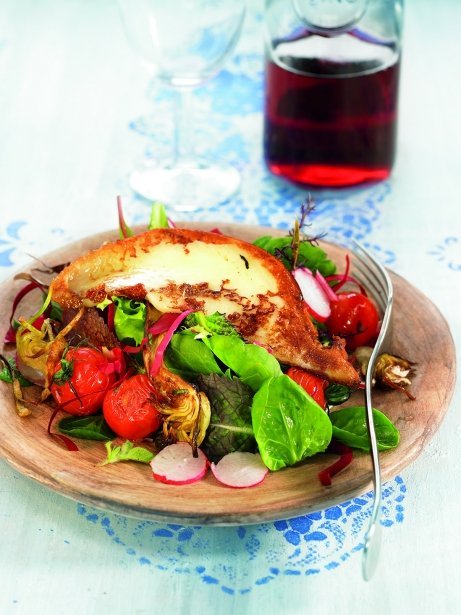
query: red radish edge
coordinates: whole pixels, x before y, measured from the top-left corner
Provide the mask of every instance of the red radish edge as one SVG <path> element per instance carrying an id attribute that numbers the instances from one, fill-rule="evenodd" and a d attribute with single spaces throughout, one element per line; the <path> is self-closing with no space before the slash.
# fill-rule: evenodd
<path id="1" fill-rule="evenodd" d="M 217 464 L 211 463 L 211 469 L 213 474 L 220 483 L 233 488 L 245 488 L 255 486 L 261 483 L 268 473 L 268 469 L 264 464 L 259 454 L 247 452 L 239 452 L 235 451 L 227 454 Z"/>
<path id="2" fill-rule="evenodd" d="M 149 333 L 158 334 L 165 332 L 164 336 L 158 345 L 152 365 L 149 374 L 151 377 L 155 377 L 159 372 L 165 351 L 172 337 L 174 332 L 182 321 L 193 311 L 189 309 L 179 314 L 163 314 L 156 323 L 149 329 Z M 160 320 L 161 322 L 164 318 L 163 326 L 167 327 L 162 330 Z"/>
<path id="3" fill-rule="evenodd" d="M 315 274 L 316 279 L 322 288 L 330 302 L 338 301 L 338 296 L 328 283 L 323 275 L 317 270 Z"/>
<path id="4" fill-rule="evenodd" d="M 197 456 L 193 457 L 193 450 L 190 444 L 183 442 L 179 442 L 167 446 L 158 453 L 150 463 L 153 473 L 154 478 L 163 483 L 175 485 L 183 485 L 193 483 L 199 480 L 205 476 L 209 463 L 207 458 L 201 450 L 197 448 Z"/>
<path id="5" fill-rule="evenodd" d="M 292 271 L 292 273 L 299 287 L 304 300 L 305 301 L 312 316 L 320 322 L 325 322 L 331 314 L 330 302 L 321 284 L 309 269 L 300 267 Z"/>

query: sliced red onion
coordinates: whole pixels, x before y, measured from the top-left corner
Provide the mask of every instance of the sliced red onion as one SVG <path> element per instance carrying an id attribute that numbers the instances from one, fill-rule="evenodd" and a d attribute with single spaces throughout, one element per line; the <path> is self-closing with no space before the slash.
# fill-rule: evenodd
<path id="1" fill-rule="evenodd" d="M 153 362 L 151 366 L 149 374 L 151 377 L 155 377 L 159 372 L 163 359 L 165 351 L 175 331 L 180 324 L 193 310 L 189 309 L 179 314 L 173 313 L 167 314 L 163 314 L 159 319 L 148 331 L 155 335 L 165 333 L 157 348 Z"/>
<path id="2" fill-rule="evenodd" d="M 181 314 L 175 313 L 165 313 L 148 329 L 148 333 L 155 335 L 159 335 L 168 331 L 168 330 L 180 315 Z M 191 310 L 187 312 L 191 314 Z"/>
<path id="3" fill-rule="evenodd" d="M 11 343 L 15 343 L 16 339 L 16 333 L 12 326 L 10 324 L 10 326 L 6 334 L 5 333 L 4 342 L 6 344 Z"/>
<path id="4" fill-rule="evenodd" d="M 9 321 L 12 322 L 16 309 L 22 299 L 33 290 L 38 289 L 42 290 L 42 292 L 45 292 L 44 287 L 37 283 L 32 281 L 19 290 L 15 297 L 13 301 L 12 308 Z M 11 325 L 5 336 L 4 343 L 14 343 L 16 338 L 15 331 Z"/>
<path id="5" fill-rule="evenodd" d="M 65 435 L 56 433 L 51 431 L 52 424 L 57 414 L 61 409 L 57 408 L 52 413 L 49 420 L 47 428 L 47 432 L 49 436 L 61 442 L 66 447 L 69 452 L 78 452 L 79 450 L 78 446 L 69 438 Z"/>
<path id="6" fill-rule="evenodd" d="M 127 224 L 124 218 L 121 196 L 119 194 L 117 197 L 117 206 L 119 222 L 119 229 L 124 239 L 128 237 L 133 236 L 133 232 Z"/>
<path id="7" fill-rule="evenodd" d="M 328 283 L 333 281 L 338 283 L 334 286 L 333 290 L 336 294 L 347 282 L 350 282 L 356 284 L 362 294 L 367 295 L 366 291 L 364 288 L 353 276 L 349 275 L 351 264 L 350 258 L 347 253 L 345 257 L 346 263 L 346 268 L 344 274 L 336 274 L 328 276 L 325 278 Z"/>
<path id="8" fill-rule="evenodd" d="M 130 354 L 138 354 L 144 347 L 147 342 L 147 338 L 143 338 L 140 345 L 136 346 L 131 346 L 127 344 L 121 344 L 121 348 L 125 353 Z"/>
<path id="9" fill-rule="evenodd" d="M 338 275 L 331 275 L 326 278 L 327 282 L 339 280 L 338 284 L 334 286 L 334 292 L 338 293 L 338 291 L 345 283 L 350 282 L 356 285 L 359 289 L 362 294 L 367 295 L 366 289 L 352 276 L 345 276 L 340 274 Z"/>
<path id="10" fill-rule="evenodd" d="M 335 453 L 340 455 L 340 458 L 332 464 L 318 473 L 318 477 L 323 486 L 331 486 L 333 476 L 348 466 L 353 460 L 353 452 L 351 448 L 341 442 L 332 441 L 329 446 L 327 452 Z"/>

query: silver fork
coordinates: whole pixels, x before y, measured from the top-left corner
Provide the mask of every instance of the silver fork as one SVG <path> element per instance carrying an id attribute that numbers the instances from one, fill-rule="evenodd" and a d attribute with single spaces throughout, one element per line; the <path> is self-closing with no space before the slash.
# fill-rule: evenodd
<path id="1" fill-rule="evenodd" d="M 369 438 L 373 472 L 373 481 L 374 491 L 372 512 L 365 538 L 362 562 L 362 575 L 365 580 L 370 580 L 375 572 L 378 561 L 381 541 L 381 530 L 380 519 L 382 492 L 381 473 L 378 448 L 372 410 L 372 384 L 376 361 L 385 348 L 390 336 L 393 299 L 393 286 L 389 275 L 382 265 L 359 243 L 354 241 L 353 259 L 351 263 L 353 267 L 353 277 L 366 288 L 367 292 L 379 309 L 382 320 L 379 335 L 370 358 L 366 372 L 365 389 L 365 397 L 366 419 Z"/>

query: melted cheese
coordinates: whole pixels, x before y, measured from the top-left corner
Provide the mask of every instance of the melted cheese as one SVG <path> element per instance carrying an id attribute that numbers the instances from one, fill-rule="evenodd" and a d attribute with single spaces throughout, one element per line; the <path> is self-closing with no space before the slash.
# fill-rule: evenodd
<path id="1" fill-rule="evenodd" d="M 98 262 L 90 268 L 79 272 L 78 276 L 69 279 L 69 289 L 79 294 L 83 294 L 102 283 L 108 292 L 114 292 L 140 284 L 145 290 L 148 300 L 161 312 L 178 310 L 177 299 L 168 286 L 195 286 L 221 293 L 220 297 L 214 298 L 207 295 L 206 302 L 208 309 L 229 313 L 240 311 L 232 301 L 222 296 L 223 291 L 228 291 L 248 300 L 255 305 L 259 304 L 258 295 L 265 296 L 278 293 L 277 280 L 265 266 L 264 261 L 256 259 L 249 253 L 236 246 L 211 244 L 195 240 L 185 245 L 181 244 L 164 243 L 154 246 L 147 252 L 140 251 L 117 262 L 107 258 Z M 201 294 L 199 289 L 194 298 Z"/>

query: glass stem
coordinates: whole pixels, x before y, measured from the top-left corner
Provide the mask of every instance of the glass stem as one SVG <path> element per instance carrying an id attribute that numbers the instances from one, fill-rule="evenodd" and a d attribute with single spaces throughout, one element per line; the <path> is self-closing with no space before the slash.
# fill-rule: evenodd
<path id="1" fill-rule="evenodd" d="M 193 94 L 191 88 L 182 88 L 177 91 L 176 113 L 175 122 L 175 140 L 174 165 L 179 166 L 189 163 L 194 157 L 194 138 L 193 134 L 194 130 L 193 113 Z"/>

